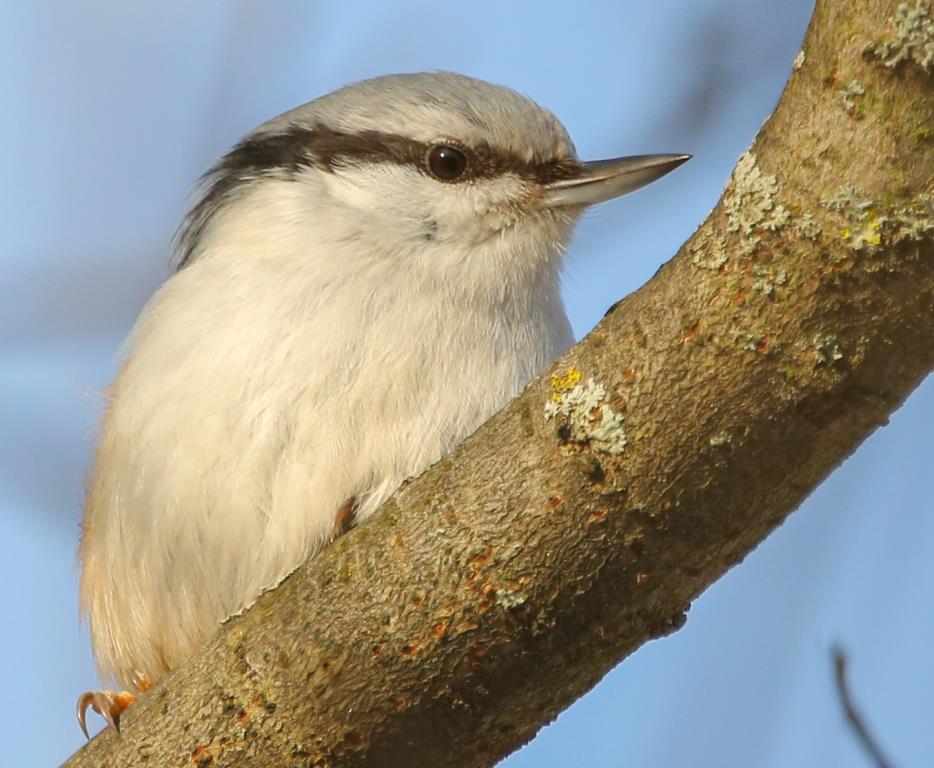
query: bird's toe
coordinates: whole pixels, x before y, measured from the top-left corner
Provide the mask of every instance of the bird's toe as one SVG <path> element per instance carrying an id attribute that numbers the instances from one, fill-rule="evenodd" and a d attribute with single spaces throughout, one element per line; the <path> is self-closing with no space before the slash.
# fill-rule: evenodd
<path id="1" fill-rule="evenodd" d="M 90 738 L 86 723 L 86 714 L 89 707 L 104 717 L 110 727 L 119 733 L 120 727 L 120 716 L 136 699 L 135 695 L 126 691 L 117 692 L 106 690 L 86 692 L 79 697 L 76 710 L 78 722 L 86 738 Z"/>

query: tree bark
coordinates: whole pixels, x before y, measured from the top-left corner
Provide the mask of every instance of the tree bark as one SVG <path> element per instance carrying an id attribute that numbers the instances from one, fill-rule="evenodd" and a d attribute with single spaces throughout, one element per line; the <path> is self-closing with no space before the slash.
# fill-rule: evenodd
<path id="1" fill-rule="evenodd" d="M 221 628 L 212 641 L 126 712 L 122 736 L 105 732 L 72 757 L 66 766 L 489 766 L 523 744 L 639 645 L 681 627 L 691 600 L 749 552 L 894 410 L 934 365 L 934 253 L 932 32 L 930 0 L 899 6 L 899 0 L 820 0 L 781 103 L 734 171 L 719 205 L 681 251 L 644 287 L 614 306 L 594 331 L 453 453 L 397 493 L 372 520 L 349 533 Z"/>

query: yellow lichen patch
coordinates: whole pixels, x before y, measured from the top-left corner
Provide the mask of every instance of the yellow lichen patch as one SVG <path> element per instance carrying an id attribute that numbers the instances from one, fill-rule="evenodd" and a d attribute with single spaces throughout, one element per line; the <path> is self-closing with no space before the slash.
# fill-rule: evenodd
<path id="1" fill-rule="evenodd" d="M 844 221 L 838 232 L 840 237 L 851 249 L 875 254 L 883 245 L 916 244 L 929 239 L 934 230 L 934 197 L 926 193 L 920 195 L 912 202 L 898 206 L 884 206 L 865 198 L 851 185 L 840 189 L 824 202 L 829 210 L 839 214 Z"/>
<path id="2" fill-rule="evenodd" d="M 574 389 L 580 383 L 582 376 L 581 371 L 573 367 L 564 373 L 555 373 L 551 375 L 551 381 L 552 391 L 551 398 L 553 402 L 560 403 L 562 399 L 562 395 Z"/>
<path id="3" fill-rule="evenodd" d="M 856 250 L 860 250 L 881 245 L 882 240 L 881 233 L 883 224 L 886 219 L 879 216 L 873 209 L 866 210 L 865 216 L 855 229 L 847 227 L 841 229 L 841 238 L 847 241 L 848 245 Z"/>
<path id="4" fill-rule="evenodd" d="M 888 221 L 887 217 L 880 215 L 874 207 L 872 200 L 864 199 L 854 186 L 845 186 L 832 195 L 824 204 L 828 209 L 841 215 L 846 224 L 839 229 L 839 236 L 852 250 L 873 252 L 882 244 L 882 226 Z"/>

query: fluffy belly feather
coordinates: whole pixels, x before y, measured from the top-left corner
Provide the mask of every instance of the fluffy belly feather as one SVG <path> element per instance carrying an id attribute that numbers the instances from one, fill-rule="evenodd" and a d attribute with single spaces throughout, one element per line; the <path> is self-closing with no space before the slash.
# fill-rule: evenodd
<path id="1" fill-rule="evenodd" d="M 571 342 L 568 328 L 545 323 L 519 328 L 493 312 L 453 316 L 443 322 L 384 307 L 377 317 L 361 317 L 349 328 L 347 307 L 329 313 L 318 308 L 313 320 L 272 338 L 256 333 L 256 326 L 287 328 L 278 316 L 257 324 L 257 314 L 286 311 L 280 305 L 254 306 L 216 321 L 226 333 L 192 333 L 184 316 L 161 305 L 176 298 L 173 290 L 159 296 L 114 387 L 89 490 L 82 547 L 82 606 L 87 614 L 100 673 L 125 685 L 139 672 L 155 682 L 205 641 L 224 618 L 241 609 L 328 543 L 338 508 L 354 497 L 358 520 L 366 518 L 408 477 L 418 474 L 482 423 Z"/>

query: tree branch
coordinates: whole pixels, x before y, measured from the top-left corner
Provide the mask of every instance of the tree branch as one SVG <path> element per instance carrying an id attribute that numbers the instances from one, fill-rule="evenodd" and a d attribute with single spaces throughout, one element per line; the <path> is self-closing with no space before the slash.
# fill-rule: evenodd
<path id="1" fill-rule="evenodd" d="M 898 0 L 821 0 L 783 100 L 736 169 L 718 206 L 687 244 L 647 285 L 618 304 L 589 336 L 455 451 L 395 495 L 372 521 L 355 529 L 222 627 L 214 639 L 127 712 L 122 737 L 105 733 L 75 755 L 67 766 L 488 766 L 521 745 L 642 643 L 680 628 L 691 600 L 752 549 L 891 413 L 934 365 L 934 294 L 930 64 L 924 62 L 924 24 L 913 32 L 899 22 Z"/>

